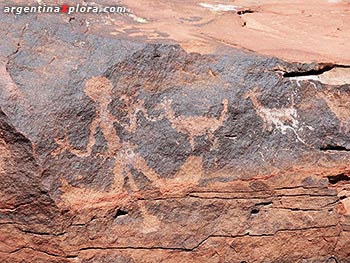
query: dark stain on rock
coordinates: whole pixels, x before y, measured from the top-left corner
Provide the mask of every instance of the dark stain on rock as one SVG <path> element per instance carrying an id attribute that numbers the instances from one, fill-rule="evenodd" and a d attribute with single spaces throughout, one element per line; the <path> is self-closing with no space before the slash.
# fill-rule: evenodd
<path id="1" fill-rule="evenodd" d="M 73 107 L 68 114 L 66 111 L 65 115 L 70 116 L 66 120 L 66 124 L 69 130 L 67 130 L 67 134 L 70 144 L 76 149 L 81 150 L 85 150 L 89 141 L 91 124 L 93 120 L 96 116 L 96 109 L 93 103 L 87 103 L 84 108 Z"/>
<path id="2" fill-rule="evenodd" d="M 77 187 L 86 187 L 94 189 L 101 191 L 107 191 L 110 187 L 113 182 L 114 177 L 112 171 L 114 160 L 111 158 L 106 159 L 102 157 L 98 157 L 90 158 L 92 157 L 80 158 L 75 156 L 70 160 L 70 164 L 68 169 L 66 169 L 70 172 L 64 175 L 70 184 Z M 85 165 L 88 163 L 90 165 Z"/>
<path id="3" fill-rule="evenodd" d="M 201 56 L 198 54 L 189 54 L 177 45 L 150 44 L 143 49 L 134 53 L 127 59 L 119 63 L 108 69 L 104 76 L 110 79 L 115 87 L 115 94 L 126 94 L 131 95 L 134 89 L 142 89 L 151 93 L 157 93 L 180 85 L 198 80 L 202 77 L 207 75 L 209 69 L 207 64 L 198 63 Z M 210 62 L 209 56 L 205 58 Z"/>
<path id="4" fill-rule="evenodd" d="M 98 127 L 94 135 L 95 139 L 95 143 L 92 148 L 92 155 L 94 156 L 98 154 L 102 154 L 102 155 L 108 151 L 108 147 L 107 142 L 104 136 L 100 127 Z"/>
<path id="5" fill-rule="evenodd" d="M 172 177 L 181 167 L 190 155 L 191 153 L 191 149 L 186 136 L 177 132 L 177 131 L 173 129 L 168 121 L 164 120 L 152 123 L 143 120 L 131 139 L 134 144 L 138 146 L 137 152 L 143 157 L 151 168 L 163 177 Z"/>
<path id="6" fill-rule="evenodd" d="M 0 206 L 0 223 L 13 222 L 20 225 L 23 232 L 31 232 L 58 233 L 63 223 L 58 209 L 54 202 L 50 197 L 48 192 L 43 188 L 38 176 L 40 172 L 39 167 L 33 155 L 33 150 L 31 142 L 12 125 L 7 117 L 0 108 L 0 146 L 1 150 L 0 159 L 0 189 L 2 200 Z"/>
<path id="7" fill-rule="evenodd" d="M 135 183 L 136 183 L 139 190 L 145 191 L 149 190 L 153 190 L 155 188 L 152 186 L 152 182 L 144 175 L 142 171 L 136 170 L 135 168 L 131 167 L 130 166 L 130 171 L 131 175 L 129 176 L 133 176 L 133 179 Z"/>

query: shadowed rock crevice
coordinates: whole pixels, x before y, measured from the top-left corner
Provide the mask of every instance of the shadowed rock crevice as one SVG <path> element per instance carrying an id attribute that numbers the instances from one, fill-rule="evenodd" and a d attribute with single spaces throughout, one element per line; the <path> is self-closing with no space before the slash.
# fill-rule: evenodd
<path id="1" fill-rule="evenodd" d="M 309 81 L 311 80 L 320 82 L 324 84 L 333 85 L 345 85 L 350 84 L 350 66 L 325 63 L 326 64 L 317 64 L 313 67 L 309 68 L 308 66 L 306 70 L 300 69 L 296 71 L 288 71 L 282 70 L 283 74 L 281 75 L 285 78 L 297 81 L 299 88 L 300 86 L 300 81 Z M 316 87 L 314 83 L 312 84 Z"/>
<path id="2" fill-rule="evenodd" d="M 346 147 L 338 145 L 327 145 L 325 146 L 320 148 L 321 151 L 346 151 L 344 152 L 350 151 L 350 149 L 349 149 Z"/>
<path id="3" fill-rule="evenodd" d="M 350 181 L 350 175 L 348 174 L 343 173 L 333 176 L 329 176 L 327 177 L 330 184 L 334 185 L 338 183 L 342 183 L 340 182 L 346 183 Z"/>
<path id="4" fill-rule="evenodd" d="M 115 219 L 118 218 L 125 216 L 129 215 L 128 214 L 128 211 L 124 209 L 117 209 L 117 210 L 114 216 Z"/>
<path id="5" fill-rule="evenodd" d="M 309 76 L 316 75 L 320 75 L 326 72 L 338 67 L 341 68 L 349 68 L 349 66 L 345 66 L 333 64 L 319 64 L 315 69 L 311 69 L 306 71 L 297 71 L 285 72 L 283 75 L 283 77 L 287 78 L 294 77 Z"/>
<path id="6" fill-rule="evenodd" d="M 245 10 L 241 10 L 237 11 L 237 14 L 240 15 L 249 14 L 256 13 L 256 11 L 249 9 L 243 9 Z"/>

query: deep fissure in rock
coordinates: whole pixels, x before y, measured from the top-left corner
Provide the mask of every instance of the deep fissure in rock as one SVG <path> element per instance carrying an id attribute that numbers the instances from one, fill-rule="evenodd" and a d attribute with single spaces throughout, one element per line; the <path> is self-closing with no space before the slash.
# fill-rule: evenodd
<path id="1" fill-rule="evenodd" d="M 241 10 L 236 13 L 239 15 L 241 15 L 249 13 L 254 13 L 256 12 L 250 9 L 245 9 L 247 10 Z"/>
<path id="2" fill-rule="evenodd" d="M 324 65 L 319 65 L 319 68 L 317 69 L 313 69 L 306 71 L 297 71 L 285 72 L 283 75 L 284 78 L 298 77 L 307 76 L 315 76 L 320 75 L 335 68 L 350 68 L 350 66 L 333 64 L 322 64 Z"/>
<path id="3" fill-rule="evenodd" d="M 347 175 L 343 173 L 333 176 L 327 176 L 328 180 L 330 184 L 334 185 L 340 182 L 346 182 L 350 181 L 350 177 Z"/>
<path id="4" fill-rule="evenodd" d="M 347 148 L 343 146 L 335 145 L 327 145 L 325 146 L 320 148 L 321 151 L 350 151 L 350 149 Z"/>

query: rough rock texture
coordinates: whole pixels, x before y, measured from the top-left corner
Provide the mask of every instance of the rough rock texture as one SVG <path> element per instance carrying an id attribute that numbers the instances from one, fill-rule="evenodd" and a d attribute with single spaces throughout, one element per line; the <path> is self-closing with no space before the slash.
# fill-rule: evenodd
<path id="1" fill-rule="evenodd" d="M 104 36 L 86 32 L 83 15 L 68 21 L 65 15 L 31 15 L 15 16 L 1 14 L 0 68 L 0 262 L 80 262 L 84 263 L 187 262 L 350 262 L 350 216 L 350 100 L 349 67 L 342 65 L 313 63 L 309 64 L 295 63 L 224 47 L 215 55 L 185 52 L 178 44 L 158 44 L 122 37 Z"/>

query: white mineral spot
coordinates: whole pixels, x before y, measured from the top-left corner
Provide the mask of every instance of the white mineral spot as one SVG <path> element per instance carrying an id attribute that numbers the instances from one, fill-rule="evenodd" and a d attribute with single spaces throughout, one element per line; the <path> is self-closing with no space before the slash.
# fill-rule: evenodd
<path id="1" fill-rule="evenodd" d="M 222 4 L 218 4 L 214 5 L 205 3 L 200 3 L 200 4 L 202 7 L 210 9 L 215 12 L 226 11 L 238 11 L 237 9 L 241 8 L 241 6 L 227 5 Z"/>
<path id="2" fill-rule="evenodd" d="M 132 18 L 135 22 L 142 23 L 146 23 L 147 21 L 146 19 L 142 18 L 130 13 L 130 14 L 127 15 Z"/>

